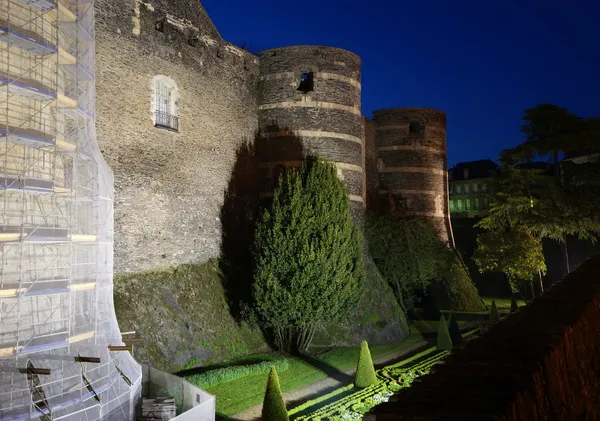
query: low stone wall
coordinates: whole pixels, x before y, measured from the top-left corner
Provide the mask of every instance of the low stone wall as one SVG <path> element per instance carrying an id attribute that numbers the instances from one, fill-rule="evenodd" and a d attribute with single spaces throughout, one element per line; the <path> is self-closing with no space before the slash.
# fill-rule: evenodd
<path id="1" fill-rule="evenodd" d="M 470 343 L 466 349 L 458 351 L 432 370 L 432 374 L 419 379 L 409 388 L 402 391 L 389 402 L 373 409 L 364 419 L 381 421 L 476 420 L 532 421 L 543 420 L 597 420 L 600 408 L 600 255 L 585 262 L 577 270 L 535 302 L 496 325 L 486 334 Z"/>

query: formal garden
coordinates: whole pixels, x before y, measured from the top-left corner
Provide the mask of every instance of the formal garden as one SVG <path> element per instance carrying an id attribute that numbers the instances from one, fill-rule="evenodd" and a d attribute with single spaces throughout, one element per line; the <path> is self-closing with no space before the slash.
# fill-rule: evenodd
<path id="1" fill-rule="evenodd" d="M 384 212 L 368 212 L 360 225 L 351 217 L 347 192 L 338 177 L 335 165 L 317 158 L 308 159 L 301 167 L 287 172 L 279 178 L 271 203 L 252 221 L 253 232 L 247 268 L 249 294 L 239 305 L 244 322 L 263 335 L 271 351 L 232 359 L 219 365 L 196 364 L 192 361 L 182 375 L 191 383 L 216 396 L 217 416 L 251 420 L 260 416 L 266 421 L 309 420 L 359 420 L 368 411 L 428 372 L 455 349 L 463 347 L 507 314 L 517 312 L 526 301 L 544 292 L 545 259 L 541 242 L 543 238 L 564 241 L 567 235 L 589 238 L 599 231 L 597 221 L 586 213 L 597 199 L 596 190 L 581 189 L 584 167 L 564 166 L 569 183 L 555 177 L 544 179 L 537 170 L 521 166 L 520 162 L 542 154 L 547 149 L 533 140 L 544 131 L 543 118 L 563 111 L 541 106 L 526 112 L 524 131 L 532 138 L 525 144 L 503 154 L 504 165 L 493 181 L 494 193 L 489 213 L 476 224 L 481 230 L 472 259 L 480 272 L 497 272 L 503 274 L 510 294 L 506 297 L 481 297 L 471 278 L 462 256 L 439 236 L 439 229 L 432 222 L 414 215 L 400 202 L 390 202 Z M 399 311 L 398 325 L 401 332 L 394 340 L 374 342 L 396 344 L 370 347 L 364 340 L 360 347 L 340 346 L 340 342 L 357 344 L 357 330 L 351 330 L 353 340 L 334 338 L 336 327 L 386 326 L 381 319 L 366 317 L 362 321 L 355 318 L 357 311 L 366 315 L 379 302 L 363 300 L 372 290 L 372 278 L 380 279 Z M 330 340 L 327 344 L 316 342 L 320 333 Z"/>

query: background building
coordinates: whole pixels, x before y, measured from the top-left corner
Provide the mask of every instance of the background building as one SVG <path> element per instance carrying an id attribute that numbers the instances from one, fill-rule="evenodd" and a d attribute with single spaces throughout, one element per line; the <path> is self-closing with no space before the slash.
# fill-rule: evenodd
<path id="1" fill-rule="evenodd" d="M 491 184 L 493 171 L 498 168 L 498 165 L 489 159 L 483 160 L 460 163 L 448 170 L 449 184 L 449 203 L 450 213 L 452 218 L 472 218 L 481 217 L 485 215 L 492 197 Z"/>

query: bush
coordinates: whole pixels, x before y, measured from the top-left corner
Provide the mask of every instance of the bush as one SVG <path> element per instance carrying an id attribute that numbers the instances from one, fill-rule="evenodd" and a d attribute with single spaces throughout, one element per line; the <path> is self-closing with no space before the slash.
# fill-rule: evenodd
<path id="1" fill-rule="evenodd" d="M 517 301 L 514 295 L 513 294 L 511 301 L 510 313 L 512 313 L 513 314 L 518 312 L 519 311 L 519 307 L 518 306 Z"/>
<path id="2" fill-rule="evenodd" d="M 275 366 L 273 366 L 270 371 L 265 393 L 265 395 L 262 410 L 262 421 L 288 421 L 289 419 L 288 414 L 283 397 L 281 393 L 277 372 Z"/>
<path id="3" fill-rule="evenodd" d="M 217 369 L 203 373 L 186 376 L 186 380 L 198 387 L 203 388 L 208 388 L 215 385 L 238 379 L 244 377 L 258 374 L 267 373 L 274 365 L 280 372 L 289 369 L 289 363 L 287 359 L 281 359 L 274 361 L 266 361 L 255 364 L 232 366 Z"/>
<path id="4" fill-rule="evenodd" d="M 464 343 L 456 317 L 451 311 L 448 323 L 448 327 L 451 340 L 454 347 L 462 347 Z"/>
<path id="5" fill-rule="evenodd" d="M 363 261 L 363 243 L 361 231 L 353 222 L 349 212 L 348 192 L 338 177 L 335 165 L 315 158 L 304 164 L 300 170 L 292 170 L 281 179 L 274 193 L 272 206 L 264 211 L 257 226 L 254 253 L 255 261 L 253 291 L 254 309 L 261 326 L 271 333 L 276 346 L 292 353 L 307 349 L 312 340 L 316 327 L 324 324 L 345 323 L 360 301 L 364 292 L 365 271 Z"/>
<path id="6" fill-rule="evenodd" d="M 451 350 L 453 346 L 452 342 L 445 317 L 442 315 L 438 326 L 437 345 L 437 350 Z"/>
<path id="7" fill-rule="evenodd" d="M 500 320 L 500 316 L 496 305 L 495 300 L 493 300 L 492 303 L 489 315 L 489 321 L 492 325 L 496 323 Z"/>
<path id="8" fill-rule="evenodd" d="M 356 374 L 355 383 L 356 387 L 363 388 L 373 385 L 377 383 L 377 379 L 367 341 L 362 341 Z"/>

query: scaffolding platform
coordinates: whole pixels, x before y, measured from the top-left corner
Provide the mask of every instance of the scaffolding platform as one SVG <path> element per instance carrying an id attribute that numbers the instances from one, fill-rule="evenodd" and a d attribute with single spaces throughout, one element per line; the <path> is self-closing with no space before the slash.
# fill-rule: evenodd
<path id="1" fill-rule="evenodd" d="M 20 226 L 0 225 L 0 242 L 7 241 L 17 241 L 49 243 L 47 244 L 70 241 L 69 232 L 69 228 L 57 227 L 31 226 Z"/>
<path id="2" fill-rule="evenodd" d="M 42 101 L 48 100 L 52 100 L 56 98 L 56 91 L 40 82 L 30 79 L 0 71 L 0 91 L 4 91 L 10 94 Z"/>
<path id="3" fill-rule="evenodd" d="M 69 102 L 64 101 L 62 104 L 60 101 L 60 96 L 59 99 L 59 103 L 56 110 L 73 120 L 78 121 L 94 121 L 94 116 L 87 111 L 82 107 L 78 106 L 74 99 Z"/>
<path id="4" fill-rule="evenodd" d="M 32 31 L 27 30 L 23 28 L 16 28 L 12 29 L 8 22 L 4 20 L 0 20 L 0 42 L 4 42 L 11 46 L 19 48 L 22 50 L 27 51 L 35 55 L 42 56 L 51 55 L 58 52 L 57 46 L 52 44 L 41 36 Z"/>
<path id="5" fill-rule="evenodd" d="M 53 0 L 20 0 L 20 2 L 29 6 L 40 10 L 46 12 L 54 9 L 59 5 Z"/>
<path id="6" fill-rule="evenodd" d="M 70 283 L 70 279 L 50 279 L 46 280 L 38 280 L 30 282 L 23 282 L 20 284 L 4 284 L 0 290 L 0 297 L 5 298 L 13 298 L 21 296 L 28 296 L 51 295 L 66 293 L 71 291 L 69 283 Z"/>
<path id="7" fill-rule="evenodd" d="M 68 75 L 72 78 L 76 79 L 80 82 L 89 83 L 95 81 L 95 76 L 87 69 L 83 65 L 79 64 L 67 64 L 69 63 L 61 64 L 59 62 L 59 67 Z"/>
<path id="8" fill-rule="evenodd" d="M 0 127 L 0 142 L 4 139 L 8 140 L 8 142 L 37 148 L 46 147 L 55 145 L 55 141 L 54 136 L 50 133 L 20 127 L 8 126 Z"/>
<path id="9" fill-rule="evenodd" d="M 0 175 L 0 187 L 9 190 L 25 190 L 30 192 L 33 194 L 53 194 L 55 191 L 55 183 L 53 180 L 49 180 L 30 178 L 23 178 L 18 176 L 6 174 L 8 175 Z"/>
<path id="10" fill-rule="evenodd" d="M 87 44 L 93 42 L 93 37 L 79 22 L 75 21 L 59 21 L 58 26 L 60 30 L 64 31 L 65 35 L 74 39 L 78 39 L 78 43 Z"/>

